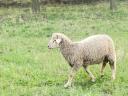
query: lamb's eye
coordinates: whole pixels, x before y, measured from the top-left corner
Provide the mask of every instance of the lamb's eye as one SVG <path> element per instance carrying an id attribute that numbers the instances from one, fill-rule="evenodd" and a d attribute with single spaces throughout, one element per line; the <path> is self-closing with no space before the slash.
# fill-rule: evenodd
<path id="1" fill-rule="evenodd" d="M 56 40 L 53 40 L 54 43 Z"/>

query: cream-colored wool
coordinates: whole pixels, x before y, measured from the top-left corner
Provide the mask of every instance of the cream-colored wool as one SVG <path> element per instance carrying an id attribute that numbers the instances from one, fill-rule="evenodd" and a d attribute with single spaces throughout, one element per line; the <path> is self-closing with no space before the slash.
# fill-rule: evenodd
<path id="1" fill-rule="evenodd" d="M 115 79 L 116 63 L 116 55 L 113 40 L 107 35 L 97 35 L 91 36 L 83 40 L 78 42 L 74 42 L 69 39 L 68 37 L 63 34 L 59 33 L 53 33 L 51 40 L 49 42 L 48 47 L 51 48 L 56 48 L 56 47 L 60 48 L 60 50 L 62 54 L 72 68 L 71 72 L 69 76 L 69 79 L 65 87 L 67 87 L 71 86 L 71 83 L 75 73 L 81 66 L 83 66 L 85 70 L 89 75 L 92 79 L 92 81 L 95 81 L 95 78 L 91 72 L 87 69 L 88 65 L 97 64 L 103 63 L 102 64 L 101 71 L 101 75 L 103 75 L 103 71 L 106 64 L 107 63 L 109 62 L 110 66 L 112 70 L 112 79 Z"/>

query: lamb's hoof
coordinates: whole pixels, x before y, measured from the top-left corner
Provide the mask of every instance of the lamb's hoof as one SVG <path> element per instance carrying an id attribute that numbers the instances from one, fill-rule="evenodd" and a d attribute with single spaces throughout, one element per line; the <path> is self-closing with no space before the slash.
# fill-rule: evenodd
<path id="1" fill-rule="evenodd" d="M 68 84 L 68 83 L 64 85 L 64 88 L 68 88 L 71 87 L 71 84 Z"/>
<path id="2" fill-rule="evenodd" d="M 95 82 L 97 80 L 94 78 L 90 80 L 93 82 Z"/>

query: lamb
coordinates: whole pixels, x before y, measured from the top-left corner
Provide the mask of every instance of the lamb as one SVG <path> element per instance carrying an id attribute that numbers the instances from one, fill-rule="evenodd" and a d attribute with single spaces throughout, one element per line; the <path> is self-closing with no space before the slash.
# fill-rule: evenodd
<path id="1" fill-rule="evenodd" d="M 55 48 L 59 48 L 62 54 L 71 67 L 71 71 L 69 75 L 68 82 L 63 86 L 66 88 L 71 86 L 72 84 L 72 82 L 76 72 L 77 72 L 80 67 L 83 67 L 87 73 L 91 78 L 91 79 L 94 83 L 95 79 L 95 78 L 88 68 L 89 65 L 98 64 L 102 63 L 100 64 L 102 65 L 101 68 L 100 73 L 101 71 L 101 76 L 103 76 L 103 72 L 105 67 L 108 62 L 112 71 L 112 80 L 116 79 L 115 78 L 116 72 L 116 54 L 114 45 L 113 40 L 109 36 L 104 34 L 100 34 L 92 36 L 89 37 L 83 40 L 78 42 L 74 42 L 68 38 L 68 37 L 61 33 L 53 33 L 51 39 L 48 44 L 48 48 L 50 49 Z"/>

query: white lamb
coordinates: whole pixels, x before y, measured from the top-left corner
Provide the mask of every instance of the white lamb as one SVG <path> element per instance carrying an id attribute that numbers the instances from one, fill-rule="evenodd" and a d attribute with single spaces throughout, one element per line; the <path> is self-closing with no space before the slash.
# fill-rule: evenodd
<path id="1" fill-rule="evenodd" d="M 71 73 L 70 71 L 68 82 L 63 86 L 66 87 L 70 87 L 72 83 L 73 78 L 78 69 L 82 66 L 83 66 L 85 70 L 91 78 L 94 83 L 95 79 L 95 78 L 91 72 L 89 70 L 87 65 L 98 64 L 102 63 L 101 72 L 101 76 L 103 76 L 103 71 L 106 65 L 106 63 L 110 63 L 109 64 L 112 70 L 112 77 L 113 81 L 115 79 L 116 69 L 116 56 L 114 44 L 112 39 L 107 35 L 97 35 L 91 36 L 79 42 L 72 42 L 68 37 L 61 33 L 53 33 L 52 36 L 51 40 L 49 41 L 48 46 L 49 49 L 54 48 L 60 48 L 60 50 L 62 54 L 67 61 L 71 67 Z"/>

